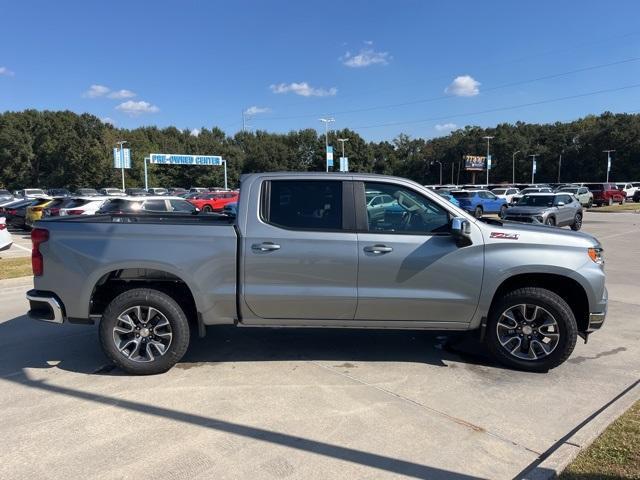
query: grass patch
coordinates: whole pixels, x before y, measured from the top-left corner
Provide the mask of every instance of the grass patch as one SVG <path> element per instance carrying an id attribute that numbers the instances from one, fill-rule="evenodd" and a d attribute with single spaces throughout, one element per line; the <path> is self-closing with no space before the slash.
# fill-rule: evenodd
<path id="1" fill-rule="evenodd" d="M 0 259 L 0 280 L 5 279 L 27 276 L 32 276 L 31 257 L 22 257 L 20 258 L 16 258 Z"/>
<path id="2" fill-rule="evenodd" d="M 640 479 L 640 401 L 638 401 L 624 414 L 607 428 L 590 447 L 580 453 L 573 463 L 559 476 L 561 480 L 611 479 L 615 478 L 626 479 Z"/>
<path id="3" fill-rule="evenodd" d="M 595 207 L 588 209 L 589 212 L 614 213 L 619 212 L 627 212 L 640 213 L 640 203 L 628 202 L 622 205 L 617 204 L 609 206 Z"/>

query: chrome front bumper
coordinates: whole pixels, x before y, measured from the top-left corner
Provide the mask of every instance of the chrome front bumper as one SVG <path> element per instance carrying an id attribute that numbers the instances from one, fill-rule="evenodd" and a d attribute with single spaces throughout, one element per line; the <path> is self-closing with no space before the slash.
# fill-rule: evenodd
<path id="1" fill-rule="evenodd" d="M 43 321 L 53 323 L 62 324 L 65 320 L 64 309 L 62 304 L 53 294 L 36 290 L 31 290 L 27 292 L 26 297 L 30 304 L 30 309 L 27 315 L 30 319 Z"/>

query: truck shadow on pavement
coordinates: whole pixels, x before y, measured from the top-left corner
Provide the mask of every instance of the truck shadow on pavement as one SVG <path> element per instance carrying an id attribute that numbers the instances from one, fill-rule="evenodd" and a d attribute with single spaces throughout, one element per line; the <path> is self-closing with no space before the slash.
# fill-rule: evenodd
<path id="1" fill-rule="evenodd" d="M 219 363 L 274 361 L 336 361 L 348 368 L 355 362 L 401 362 L 418 363 L 447 368 L 450 361 L 478 366 L 497 366 L 477 338 L 477 332 L 449 333 L 419 331 L 271 328 L 239 328 L 232 326 L 208 327 L 206 337 L 200 339 L 193 331 L 190 347 L 183 359 L 175 368 L 186 369 Z M 0 324 L 0 378 L 15 374 L 26 368 L 56 369 L 87 374 L 125 375 L 113 366 L 101 352 L 96 327 L 80 325 L 54 325 L 30 321 L 23 315 Z"/>

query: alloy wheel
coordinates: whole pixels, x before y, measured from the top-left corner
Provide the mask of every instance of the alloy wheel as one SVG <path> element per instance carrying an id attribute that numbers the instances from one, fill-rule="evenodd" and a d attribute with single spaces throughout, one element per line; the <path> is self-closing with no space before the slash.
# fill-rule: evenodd
<path id="1" fill-rule="evenodd" d="M 560 339 L 560 334 L 558 324 L 554 316 L 545 309 L 536 305 L 528 304 L 518 304 L 510 307 L 501 314 L 496 325 L 497 337 L 502 347 L 511 355 L 519 359 L 532 361 L 548 357 L 556 348 Z"/>
<path id="2" fill-rule="evenodd" d="M 113 329 L 113 339 L 116 347 L 122 355 L 133 361 L 140 362 L 152 362 L 157 357 L 163 356 L 169 349 L 173 336 L 170 323 L 164 314 L 151 306 L 138 305 L 129 308 L 122 312 L 117 318 L 116 324 Z"/>

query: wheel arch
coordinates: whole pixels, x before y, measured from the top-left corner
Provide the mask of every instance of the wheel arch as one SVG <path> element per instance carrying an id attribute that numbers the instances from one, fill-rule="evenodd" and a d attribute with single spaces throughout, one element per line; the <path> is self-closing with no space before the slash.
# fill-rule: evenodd
<path id="1" fill-rule="evenodd" d="M 543 273 L 521 273 L 510 277 L 504 280 L 498 287 L 493 296 L 489 310 L 489 315 L 494 314 L 493 309 L 498 300 L 504 296 L 507 292 L 524 287 L 535 287 L 547 289 L 555 293 L 565 300 L 574 314 L 578 327 L 578 331 L 583 332 L 587 330 L 589 318 L 589 303 L 587 293 L 581 284 L 573 278 L 559 274 Z"/>

